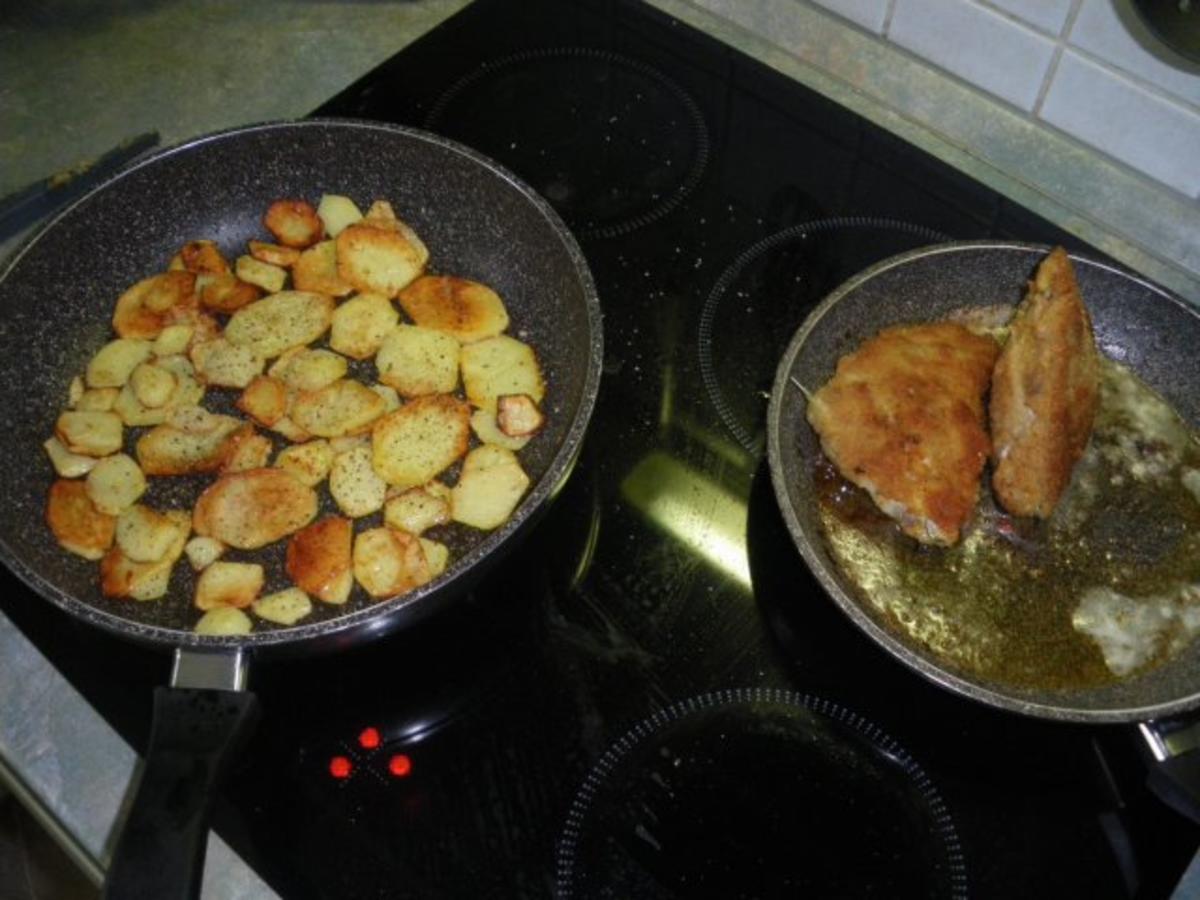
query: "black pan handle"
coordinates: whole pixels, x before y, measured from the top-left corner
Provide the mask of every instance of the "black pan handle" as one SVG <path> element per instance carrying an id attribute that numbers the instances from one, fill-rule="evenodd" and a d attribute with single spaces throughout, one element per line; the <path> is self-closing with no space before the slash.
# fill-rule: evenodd
<path id="1" fill-rule="evenodd" d="M 1162 720 L 1140 723 L 1138 727 L 1148 752 L 1149 766 L 1147 785 L 1159 799 L 1174 810 L 1195 822 L 1200 823 L 1200 720 L 1187 719 L 1183 720 Z"/>
<path id="2" fill-rule="evenodd" d="M 214 794 L 257 718 L 258 706 L 255 696 L 244 691 L 159 686 L 155 691 L 152 729 L 141 778 L 116 846 L 102 896 L 108 900 L 182 900 L 199 897 L 208 835 L 208 818 Z"/>

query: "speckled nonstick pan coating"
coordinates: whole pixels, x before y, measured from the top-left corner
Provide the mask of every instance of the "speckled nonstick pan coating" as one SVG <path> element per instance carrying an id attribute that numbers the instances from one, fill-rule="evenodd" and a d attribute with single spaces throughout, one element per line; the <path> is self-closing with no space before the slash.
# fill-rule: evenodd
<path id="1" fill-rule="evenodd" d="M 1170 661 L 1145 675 L 1100 688 L 1067 692 L 1023 690 L 982 682 L 952 671 L 916 645 L 901 641 L 877 619 L 830 556 L 823 540 L 811 473 L 820 453 L 819 441 L 805 418 L 805 398 L 797 383 L 814 390 L 832 375 L 838 358 L 887 325 L 936 319 L 959 307 L 1018 302 L 1036 265 L 1050 248 L 1039 245 L 986 241 L 935 245 L 885 260 L 841 285 L 812 312 L 792 340 L 778 368 L 768 413 L 768 451 L 774 488 L 789 531 L 803 557 L 830 596 L 854 623 L 895 657 L 938 684 L 969 697 L 1007 710 L 1053 719 L 1100 722 L 1145 721 L 1200 706 L 1200 641 Z M 1200 346 L 1200 312 L 1156 286 L 1100 261 L 1072 253 L 1079 283 L 1092 317 L 1098 345 L 1109 356 L 1128 365 L 1195 427 L 1200 421 L 1200 391 L 1196 390 L 1197 350 Z"/>
<path id="2" fill-rule="evenodd" d="M 396 126 L 341 120 L 267 124 L 216 134 L 155 154 L 107 181 L 33 235 L 0 272 L 0 397 L 7 420 L 0 457 L 0 493 L 6 509 L 0 524 L 0 559 L 43 596 L 81 619 L 133 638 L 175 646 L 225 647 L 342 646 L 365 632 L 380 633 L 410 621 L 460 594 L 519 534 L 562 484 L 577 453 L 598 389 L 601 354 L 600 308 L 589 272 L 576 242 L 547 204 L 511 174 L 468 148 L 430 134 Z M 129 284 L 163 269 L 184 241 L 214 238 L 230 260 L 244 253 L 248 238 L 270 239 L 260 220 L 269 203 L 284 196 L 317 200 L 324 193 L 348 194 L 362 205 L 386 197 L 429 245 L 432 269 L 486 282 L 504 298 L 512 322 L 510 332 L 535 346 L 547 380 L 547 427 L 519 454 L 533 485 L 508 523 L 490 534 L 453 527 L 442 535 L 454 552 L 448 573 L 423 588 L 386 602 L 372 603 L 360 594 L 348 607 L 319 606 L 312 620 L 287 629 L 260 624 L 253 635 L 235 638 L 206 638 L 191 633 L 193 576 L 185 562 L 177 565 L 167 599 L 146 603 L 106 599 L 99 594 L 97 565 L 60 550 L 44 523 L 45 498 L 54 475 L 41 447 L 65 403 L 69 382 L 111 335 L 114 301 Z M 156 480 L 146 503 L 183 506 L 210 478 Z M 274 587 L 280 587 L 282 545 L 265 554 Z"/>

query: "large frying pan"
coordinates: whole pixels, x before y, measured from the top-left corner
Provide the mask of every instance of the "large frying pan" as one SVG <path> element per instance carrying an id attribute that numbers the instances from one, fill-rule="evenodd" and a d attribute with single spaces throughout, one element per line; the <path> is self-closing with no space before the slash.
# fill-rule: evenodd
<path id="1" fill-rule="evenodd" d="M 244 690 L 249 655 L 340 649 L 422 618 L 455 598 L 525 530 L 564 482 L 575 459 L 597 394 L 601 359 L 601 315 L 592 280 L 580 249 L 555 213 L 534 192 L 501 167 L 469 149 L 428 133 L 389 125 L 339 120 L 313 120 L 260 125 L 207 136 L 155 154 L 111 178 L 34 234 L 0 272 L 0 401 L 8 420 L 0 466 L 0 493 L 8 510 L 0 524 L 0 559 L 43 598 L 78 619 L 125 637 L 175 650 L 172 688 L 158 688 L 147 763 L 108 875 L 107 897 L 192 897 L 198 892 L 206 834 L 207 800 L 235 741 L 253 717 L 254 698 Z M 347 194 L 362 203 L 386 197 L 430 247 L 432 269 L 486 282 L 504 298 L 514 327 L 537 350 L 547 382 L 546 427 L 520 455 L 532 484 L 510 521 L 493 532 L 452 531 L 443 535 L 453 559 L 445 575 L 411 593 L 377 603 L 357 596 L 344 607 L 321 606 L 311 619 L 292 627 L 263 628 L 246 637 L 207 637 L 193 634 L 192 577 L 186 565 L 177 565 L 167 599 L 149 603 L 106 600 L 98 592 L 96 566 L 59 550 L 42 519 L 53 474 L 41 448 L 67 395 L 68 384 L 109 336 L 115 297 L 131 283 L 161 269 L 184 241 L 214 238 L 229 258 L 242 254 L 249 238 L 263 238 L 262 213 L 280 197 L 318 197 L 324 193 Z M 203 486 L 203 481 L 153 479 L 173 484 L 146 502 L 182 505 Z"/>
<path id="2" fill-rule="evenodd" d="M 832 375 L 838 358 L 887 325 L 934 320 L 962 307 L 1018 303 L 1035 266 L 1050 248 L 1009 242 L 982 241 L 929 246 L 885 260 L 845 282 L 816 307 L 795 335 L 778 367 L 768 414 L 768 453 L 774 489 L 790 534 L 812 572 L 842 611 L 887 652 L 935 683 L 974 700 L 1024 715 L 1080 722 L 1137 722 L 1167 767 L 1193 768 L 1197 759 L 1172 759 L 1169 736 L 1159 734 L 1153 722 L 1200 707 L 1200 640 L 1157 670 L 1118 683 L 1075 690 L 1011 686 L 988 681 L 955 667 L 889 625 L 860 586 L 835 561 L 823 536 L 814 472 L 821 457 L 820 443 L 806 419 L 805 389 L 816 389 Z M 1102 261 L 1072 253 L 1081 289 L 1092 316 L 1098 345 L 1107 355 L 1124 363 L 1168 401 L 1194 428 L 1200 421 L 1200 392 L 1197 388 L 1196 348 L 1200 346 L 1200 311 L 1151 284 Z"/>

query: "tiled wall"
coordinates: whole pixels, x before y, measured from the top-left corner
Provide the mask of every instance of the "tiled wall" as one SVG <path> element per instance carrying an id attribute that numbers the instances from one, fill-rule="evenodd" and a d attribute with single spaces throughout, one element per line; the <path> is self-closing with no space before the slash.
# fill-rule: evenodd
<path id="1" fill-rule="evenodd" d="M 1131 10 L 1130 0 L 787 0 L 818 5 L 960 77 L 1027 113 L 1118 159 L 1191 198 L 1200 199 L 1200 66 L 1173 55 L 1168 49 L 1155 55 L 1138 41 L 1154 42 Z"/>

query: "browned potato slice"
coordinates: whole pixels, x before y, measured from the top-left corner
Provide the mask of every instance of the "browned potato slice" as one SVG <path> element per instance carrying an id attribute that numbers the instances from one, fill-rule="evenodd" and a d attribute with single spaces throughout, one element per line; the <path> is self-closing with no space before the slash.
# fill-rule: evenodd
<path id="1" fill-rule="evenodd" d="M 84 391 L 72 407 L 79 411 L 113 411 L 118 396 L 121 392 L 116 388 L 91 388 Z"/>
<path id="2" fill-rule="evenodd" d="M 300 251 L 293 247 L 288 247 L 254 240 L 247 242 L 250 255 L 255 259 L 274 266 L 285 268 L 290 268 L 300 258 Z"/>
<path id="3" fill-rule="evenodd" d="M 327 603 L 342 604 L 346 602 L 352 587 L 351 548 L 353 527 L 350 520 L 339 516 L 329 516 L 295 533 L 288 543 L 285 569 L 298 588 Z"/>
<path id="4" fill-rule="evenodd" d="M 430 481 L 460 458 L 467 450 L 469 443 L 469 406 L 450 395 L 432 395 L 413 400 L 400 409 L 385 416 L 376 423 L 372 435 L 373 466 L 378 474 L 391 485 L 401 488 L 418 486 Z"/>
<path id="5" fill-rule="evenodd" d="M 301 392 L 316 391 L 332 384 L 345 376 L 348 370 L 348 364 L 344 357 L 329 350 L 302 347 L 285 352 L 268 370 L 269 375 L 281 381 L 290 388 Z"/>
<path id="6" fill-rule="evenodd" d="M 230 343 L 248 348 L 257 356 L 266 359 L 274 358 L 287 350 L 310 343 L 323 335 L 329 329 L 334 309 L 333 298 L 320 293 L 300 291 L 281 291 L 244 307 L 233 314 L 225 329 L 225 336 Z"/>
<path id="7" fill-rule="evenodd" d="M 206 414 L 212 425 L 206 430 L 182 427 L 175 418 L 154 427 L 140 437 L 135 446 L 136 457 L 143 472 L 148 475 L 181 475 L 215 471 L 224 463 L 228 447 L 228 438 L 240 428 L 251 428 L 235 417 Z"/>
<path id="8" fill-rule="evenodd" d="M 431 579 L 440 575 L 447 569 L 450 553 L 449 549 L 445 544 L 422 537 L 420 542 L 425 554 Z"/>
<path id="9" fill-rule="evenodd" d="M 121 449 L 123 438 L 123 431 L 121 419 L 116 413 L 104 411 L 69 411 L 61 414 L 57 420 L 55 435 L 70 452 L 97 457 L 106 456 Z"/>
<path id="10" fill-rule="evenodd" d="M 214 538 L 203 536 L 198 536 L 190 539 L 185 546 L 185 552 L 193 570 L 200 571 L 222 556 L 226 549 L 225 545 Z"/>
<path id="11" fill-rule="evenodd" d="M 463 383 L 468 400 L 477 407 L 494 411 L 499 396 L 524 394 L 528 396 L 539 405 L 544 397 L 545 387 L 541 371 L 533 349 L 528 345 L 507 335 L 499 335 L 463 346 L 460 360 Z"/>
<path id="12" fill-rule="evenodd" d="M 153 344 L 153 352 L 156 357 L 163 357 L 172 356 L 184 353 L 189 346 L 196 329 L 193 324 L 185 324 L 168 325 L 160 332 Z"/>
<path id="13" fill-rule="evenodd" d="M 177 542 L 181 525 L 177 517 L 162 513 L 140 504 L 136 504 L 127 508 L 118 516 L 116 524 L 116 544 L 131 562 L 148 563 L 162 560 Z"/>
<path id="14" fill-rule="evenodd" d="M 485 409 L 477 409 L 471 414 L 470 425 L 476 436 L 482 443 L 496 445 L 515 452 L 523 448 L 529 441 L 531 437 L 517 437 L 506 435 L 499 427 L 494 413 Z"/>
<path id="15" fill-rule="evenodd" d="M 265 360 L 250 347 L 237 344 L 223 338 L 194 344 L 189 355 L 199 377 L 206 385 L 223 387 L 244 388 L 261 374 L 265 366 Z"/>
<path id="16" fill-rule="evenodd" d="M 460 350 L 459 342 L 446 333 L 418 326 L 403 324 L 396 326 L 383 340 L 375 360 L 380 380 L 408 398 L 438 393 L 450 393 L 457 387 Z"/>
<path id="17" fill-rule="evenodd" d="M 365 214 L 362 224 L 390 230 L 398 230 L 400 223 L 391 204 L 387 200 L 375 199 Z"/>
<path id="18" fill-rule="evenodd" d="M 341 195 L 324 195 L 319 202 L 317 209 L 318 215 L 322 220 L 327 235 L 334 238 L 346 227 L 362 219 L 363 215 L 352 199 Z"/>
<path id="19" fill-rule="evenodd" d="M 373 227 L 360 223 L 345 228 L 336 239 L 337 274 L 359 291 L 377 293 L 391 298 L 421 274 L 428 257 L 428 251 L 415 235 Z"/>
<path id="20" fill-rule="evenodd" d="M 223 274 L 230 271 L 229 265 L 216 243 L 210 240 L 195 240 L 189 242 L 182 247 L 176 257 L 181 267 L 186 270 L 194 273 Z"/>
<path id="21" fill-rule="evenodd" d="M 301 589 L 293 587 L 272 593 L 257 600 L 252 604 L 252 610 L 258 617 L 281 625 L 290 626 L 311 614 L 313 607 L 311 600 Z"/>
<path id="22" fill-rule="evenodd" d="M 375 354 L 386 336 L 399 322 L 399 314 L 388 298 L 378 294 L 362 293 L 340 304 L 333 314 L 330 336 L 330 348 L 354 359 L 365 359 Z"/>
<path id="23" fill-rule="evenodd" d="M 327 477 L 331 468 L 334 455 L 327 441 L 323 439 L 319 439 L 289 446 L 280 451 L 275 462 L 276 466 L 286 470 L 303 483 L 313 488 Z"/>
<path id="24" fill-rule="evenodd" d="M 202 401 L 205 389 L 195 378 L 195 371 L 189 360 L 181 356 L 169 356 L 158 359 L 152 366 L 170 373 L 174 380 L 174 389 L 167 402 L 158 407 L 147 406 L 139 398 L 132 383 L 128 383 L 122 388 L 113 405 L 113 410 L 127 426 L 148 426 L 162 424 L 174 410 L 197 405 Z"/>
<path id="25" fill-rule="evenodd" d="M 265 582 L 265 575 L 262 565 L 255 563 L 218 561 L 205 567 L 197 580 L 194 598 L 196 608 L 207 611 L 222 607 L 246 608 L 258 597 Z"/>
<path id="26" fill-rule="evenodd" d="M 544 424 L 544 417 L 537 405 L 529 395 L 522 394 L 518 395 L 503 395 L 497 398 L 497 425 L 504 434 L 511 437 L 529 437 L 536 433 Z"/>
<path id="27" fill-rule="evenodd" d="M 177 386 L 177 378 L 169 369 L 150 363 L 142 363 L 131 373 L 128 385 L 140 404 L 148 408 L 158 408 L 167 404 L 175 393 Z M 113 388 L 115 401 L 117 392 Z"/>
<path id="28" fill-rule="evenodd" d="M 249 255 L 243 255 L 237 259 L 235 271 L 238 278 L 244 282 L 255 285 L 268 293 L 275 293 L 283 289 L 287 279 L 287 270 L 279 266 L 264 262 Z"/>
<path id="29" fill-rule="evenodd" d="M 223 475 L 203 492 L 196 503 L 193 515 L 193 527 L 198 534 L 214 537 L 226 544 L 241 549 L 256 549 L 295 532 L 310 522 L 316 516 L 318 501 L 316 493 L 280 468 L 261 468 Z"/>
<path id="30" fill-rule="evenodd" d="M 92 502 L 82 481 L 57 480 L 51 487 L 46 508 L 46 520 L 57 541 L 64 549 L 90 560 L 97 560 L 102 558 L 113 542 L 116 525 L 115 517 L 99 511 Z"/>
<path id="31" fill-rule="evenodd" d="M 189 517 L 185 511 L 171 510 L 162 514 L 174 524 L 175 536 L 166 553 L 159 559 L 149 562 L 138 562 L 129 558 L 120 547 L 112 547 L 100 561 L 100 584 L 103 595 L 113 597 L 127 597 L 135 600 L 146 601 L 161 598 L 167 591 L 174 564 L 182 554 L 190 529 Z"/>
<path id="32" fill-rule="evenodd" d="M 384 521 L 386 525 L 416 535 L 421 535 L 426 529 L 450 522 L 450 509 L 447 499 L 434 495 L 423 486 L 409 489 L 387 499 L 384 509 Z"/>
<path id="33" fill-rule="evenodd" d="M 258 286 L 242 280 L 231 272 L 214 278 L 205 284 L 200 294 L 200 303 L 205 307 L 218 312 L 233 313 L 259 299 L 263 292 Z"/>
<path id="34" fill-rule="evenodd" d="M 263 224 L 276 238 L 282 244 L 289 247 L 305 248 L 320 240 L 324 232 L 324 226 L 314 207 L 305 200 L 285 199 L 273 202 L 263 217 Z"/>
<path id="35" fill-rule="evenodd" d="M 99 460 L 87 475 L 85 483 L 88 495 L 98 510 L 109 515 L 118 515 L 137 501 L 146 490 L 147 484 L 145 477 L 138 465 L 131 457 L 123 453 L 117 453 Z"/>
<path id="36" fill-rule="evenodd" d="M 225 447 L 225 457 L 220 469 L 220 473 L 241 472 L 266 467 L 273 449 L 271 441 L 265 436 L 255 433 L 251 425 L 239 429 L 228 437 Z"/>
<path id="37" fill-rule="evenodd" d="M 138 365 L 149 359 L 153 351 L 153 343 L 147 340 L 124 338 L 119 338 L 108 343 L 94 355 L 87 366 L 86 375 L 87 384 L 94 388 L 114 387 L 119 388 L 124 385 Z"/>
<path id="38" fill-rule="evenodd" d="M 335 457 L 329 472 L 329 486 L 331 495 L 341 511 L 350 518 L 359 518 L 376 512 L 383 507 L 387 491 L 387 485 L 375 472 L 372 466 L 372 456 L 370 447 L 364 443 Z"/>
<path id="39" fill-rule="evenodd" d="M 288 440 L 294 443 L 301 443 L 309 441 L 313 436 L 299 426 L 289 417 L 285 416 L 277 421 L 271 426 L 271 430 L 281 435 Z"/>
<path id="40" fill-rule="evenodd" d="M 432 577 L 422 544 L 416 536 L 385 527 L 366 530 L 355 538 L 353 552 L 353 569 L 355 579 L 372 598 L 388 598 L 404 593 L 429 581 Z"/>
<path id="41" fill-rule="evenodd" d="M 290 417 L 301 429 L 315 436 L 330 438 L 345 435 L 365 429 L 383 414 L 386 402 L 375 392 L 354 380 L 343 379 L 317 391 L 301 393 L 292 404 Z"/>
<path id="42" fill-rule="evenodd" d="M 512 452 L 497 446 L 483 445 L 472 450 L 465 459 L 460 477 L 451 494 L 451 516 L 454 521 L 480 529 L 493 529 L 505 523 L 528 487 L 529 479 Z"/>
<path id="43" fill-rule="evenodd" d="M 385 414 L 399 409 L 402 405 L 400 398 L 395 389 L 387 385 L 379 384 L 374 384 L 369 387 L 383 399 L 385 404 L 384 409 Z"/>
<path id="44" fill-rule="evenodd" d="M 337 297 L 351 293 L 354 287 L 339 275 L 335 242 L 329 239 L 316 244 L 303 252 L 292 268 L 293 287 L 298 290 L 318 292 Z"/>
<path id="45" fill-rule="evenodd" d="M 462 343 L 469 343 L 500 334 L 509 326 L 509 318 L 502 300 L 492 289 L 480 283 L 459 277 L 426 275 L 416 280 L 401 291 L 398 300 L 405 313 L 418 325 L 447 333 Z"/>
<path id="46" fill-rule="evenodd" d="M 270 427 L 287 413 L 289 399 L 287 386 L 282 382 L 272 377 L 259 375 L 245 389 L 236 404 L 238 408 L 265 426 Z"/>
<path id="47" fill-rule="evenodd" d="M 57 474 L 63 478 L 77 478 L 85 475 L 99 462 L 96 458 L 70 452 L 57 438 L 51 437 L 44 442 L 43 446 L 47 453 Z"/>
<path id="48" fill-rule="evenodd" d="M 117 302 L 113 318 L 113 325 L 118 335 L 125 338 L 153 339 L 168 325 L 178 321 L 181 313 L 196 309 L 196 299 L 194 291 L 196 274 L 185 271 L 169 271 L 139 281 L 123 293 Z"/>
<path id="49" fill-rule="evenodd" d="M 193 629 L 195 633 L 213 636 L 233 636 L 250 634 L 254 626 L 251 620 L 241 609 L 231 606 L 220 606 L 205 612 L 196 623 Z"/>

